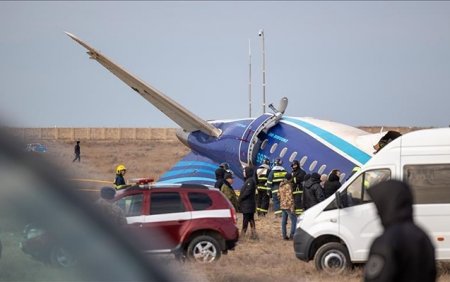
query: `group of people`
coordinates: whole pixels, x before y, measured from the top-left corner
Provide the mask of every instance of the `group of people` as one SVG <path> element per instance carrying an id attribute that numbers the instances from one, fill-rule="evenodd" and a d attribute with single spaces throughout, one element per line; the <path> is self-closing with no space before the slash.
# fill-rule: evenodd
<path id="1" fill-rule="evenodd" d="M 257 237 L 254 215 L 256 213 L 261 217 L 265 217 L 269 210 L 270 200 L 271 198 L 275 217 L 281 217 L 281 229 L 283 239 L 292 241 L 296 226 L 296 217 L 301 214 L 305 210 L 313 206 L 336 192 L 341 185 L 340 180 L 341 172 L 337 169 L 333 170 L 329 175 L 320 175 L 317 173 L 308 174 L 302 169 L 298 160 L 294 160 L 291 164 L 291 171 L 289 172 L 283 167 L 283 163 L 281 159 L 275 159 L 273 167 L 270 167 L 270 160 L 265 158 L 263 162 L 255 171 L 254 167 L 245 167 L 243 172 L 245 180 L 238 197 L 232 185 L 234 177 L 232 171 L 227 163 L 223 163 L 215 170 L 216 180 L 215 187 L 221 190 L 234 206 L 235 210 L 243 214 L 243 223 L 241 232 L 245 237 L 249 224 L 251 229 L 250 238 L 256 239 Z M 291 220 L 291 228 L 289 237 L 286 230 L 288 218 Z"/>

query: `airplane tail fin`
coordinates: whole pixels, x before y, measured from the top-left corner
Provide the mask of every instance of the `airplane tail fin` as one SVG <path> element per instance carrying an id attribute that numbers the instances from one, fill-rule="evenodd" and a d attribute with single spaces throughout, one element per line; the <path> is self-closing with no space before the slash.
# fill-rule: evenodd
<path id="1" fill-rule="evenodd" d="M 221 133 L 221 130 L 215 127 L 191 112 L 155 88 L 141 80 L 117 64 L 115 63 L 92 47 L 69 32 L 65 32 L 68 36 L 88 50 L 90 57 L 98 62 L 129 86 L 171 119 L 187 132 L 191 132 L 199 130 L 210 136 L 219 137 Z"/>

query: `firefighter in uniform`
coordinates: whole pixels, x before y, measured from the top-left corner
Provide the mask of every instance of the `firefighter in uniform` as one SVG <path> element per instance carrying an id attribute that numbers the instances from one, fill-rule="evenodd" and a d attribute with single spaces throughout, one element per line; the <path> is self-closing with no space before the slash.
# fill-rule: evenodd
<path id="1" fill-rule="evenodd" d="M 121 164 L 116 167 L 116 175 L 114 183 L 115 187 L 116 191 L 117 190 L 129 187 L 129 185 L 126 185 L 126 180 L 125 182 L 124 176 L 126 172 L 126 168 L 125 166 Z"/>
<path id="2" fill-rule="evenodd" d="M 298 216 L 303 213 L 302 201 L 303 193 L 303 183 L 306 172 L 301 168 L 298 160 L 294 160 L 291 165 L 292 170 L 293 186 L 293 194 L 295 210 L 295 214 Z"/>
<path id="3" fill-rule="evenodd" d="M 287 172 L 283 166 L 282 165 L 282 160 L 280 159 L 276 159 L 273 167 L 269 174 L 267 182 L 267 186 L 271 188 L 273 205 L 274 214 L 276 217 L 280 217 L 282 212 L 280 208 L 280 205 L 278 191 L 280 183 L 283 181 Z"/>
<path id="4" fill-rule="evenodd" d="M 268 211 L 270 200 L 270 188 L 267 187 L 267 181 L 270 170 L 270 161 L 266 158 L 262 164 L 258 168 L 256 173 L 257 181 L 257 212 L 258 216 L 265 216 Z"/>

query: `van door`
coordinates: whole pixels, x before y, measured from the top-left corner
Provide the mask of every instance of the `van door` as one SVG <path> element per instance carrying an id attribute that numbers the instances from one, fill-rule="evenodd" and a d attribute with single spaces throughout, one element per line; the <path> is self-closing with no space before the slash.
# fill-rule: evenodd
<path id="1" fill-rule="evenodd" d="M 339 235 L 346 243 L 352 262 L 366 261 L 368 256 L 370 246 L 375 237 L 382 233 L 382 227 L 377 212 L 376 208 L 369 196 L 366 190 L 372 186 L 380 182 L 385 181 L 390 179 L 394 168 L 384 168 L 369 170 L 362 173 L 348 185 L 346 189 L 341 192 L 341 201 L 343 208 L 339 209 Z"/>
<path id="2" fill-rule="evenodd" d="M 408 164 L 403 167 L 403 175 L 404 179 L 410 186 L 412 190 L 414 198 L 414 218 L 417 224 L 423 228 L 429 236 L 436 250 L 436 259 L 450 259 L 450 167 L 450 163 L 438 163 L 441 156 L 433 156 L 433 164 L 423 164 L 429 162 L 429 156 L 415 156 L 413 157 L 405 157 L 404 162 Z M 446 156 L 447 161 L 449 156 Z"/>

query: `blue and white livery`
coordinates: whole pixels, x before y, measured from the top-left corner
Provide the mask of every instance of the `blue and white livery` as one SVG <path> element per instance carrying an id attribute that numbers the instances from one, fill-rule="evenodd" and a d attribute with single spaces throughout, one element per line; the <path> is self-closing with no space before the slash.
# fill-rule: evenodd
<path id="1" fill-rule="evenodd" d="M 181 127 L 177 132 L 178 139 L 193 151 L 187 155 L 162 176 L 158 181 L 166 183 L 196 183 L 213 185 L 215 181 L 215 176 L 214 172 L 220 163 L 227 162 L 237 177 L 233 186 L 239 189 L 242 184 L 244 165 L 260 165 L 265 158 L 274 159 L 281 158 L 286 167 L 295 159 L 299 160 L 302 167 L 307 173 L 318 172 L 319 174 L 328 173 L 333 169 L 341 169 L 343 180 L 355 166 L 361 166 L 371 159 L 373 150 L 372 146 L 380 139 L 383 133 L 371 134 L 356 128 L 342 124 L 310 118 L 287 117 L 283 115 L 287 105 L 287 98 L 283 98 L 278 110 L 272 107 L 274 113 L 266 113 L 256 118 L 228 120 L 205 121 L 182 106 L 152 86 L 144 82 L 109 59 L 87 44 L 70 33 L 65 33 L 88 50 L 89 57 L 97 61 L 170 118 Z"/>

